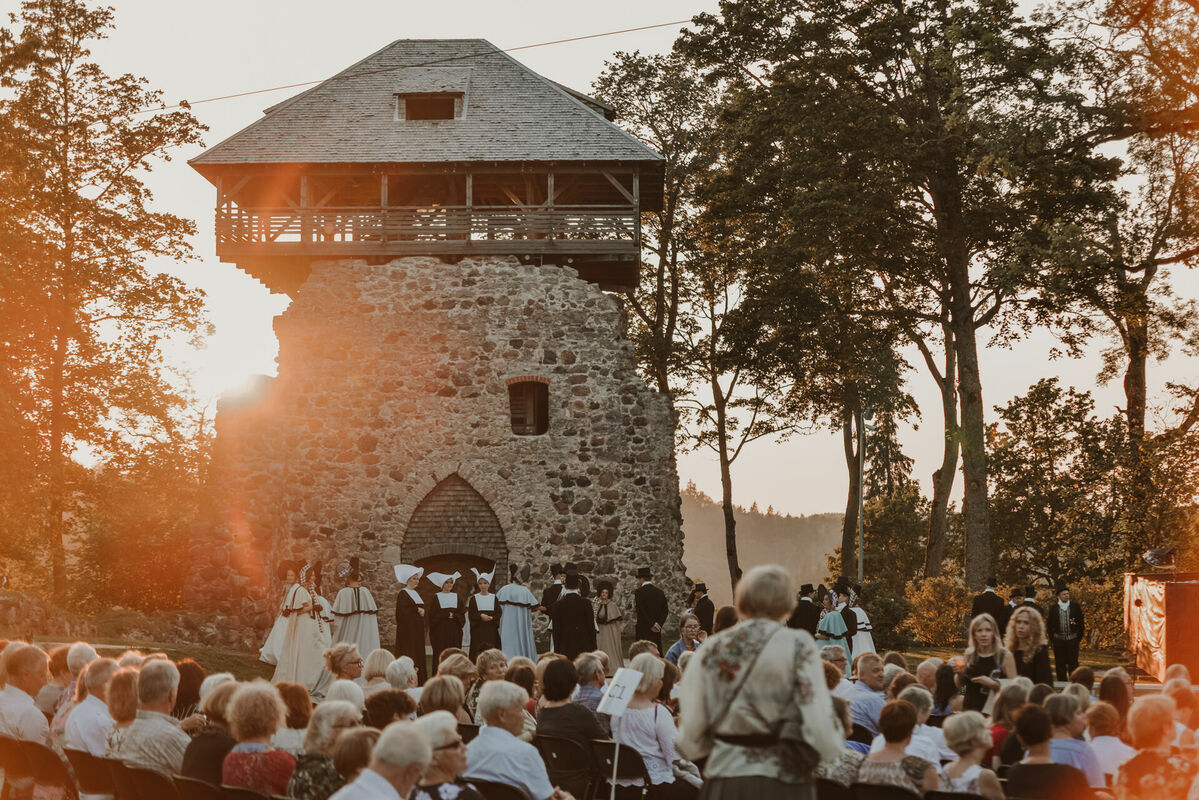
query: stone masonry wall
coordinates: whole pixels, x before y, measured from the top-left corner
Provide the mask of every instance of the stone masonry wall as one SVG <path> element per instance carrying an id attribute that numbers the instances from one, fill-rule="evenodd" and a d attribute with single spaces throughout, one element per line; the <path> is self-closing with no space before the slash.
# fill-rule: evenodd
<path id="1" fill-rule="evenodd" d="M 649 565 L 672 601 L 683 593 L 678 485 L 673 456 L 675 422 L 667 400 L 638 379 L 619 301 L 565 267 L 523 265 L 512 259 L 465 260 L 452 265 L 433 258 L 405 258 L 380 266 L 349 260 L 318 263 L 288 309 L 275 320 L 280 345 L 278 374 L 255 403 L 221 405 L 211 483 L 210 516 L 196 524 L 189 555 L 196 566 L 187 593 L 191 627 L 225 643 L 256 647 L 273 619 L 283 589 L 274 568 L 284 558 L 312 558 L 326 563 L 325 596 L 336 593 L 331 566 L 353 554 L 362 557 L 365 584 L 376 594 L 384 643 L 394 638 L 395 563 L 432 553 L 426 530 L 417 554 L 404 540 L 420 504 L 441 483 L 415 525 L 452 531 L 442 550 L 530 564 L 535 594 L 549 581 L 549 563 L 572 560 L 589 576 L 617 578 L 623 600 L 631 601 L 636 566 Z M 519 377 L 549 381 L 549 432 L 540 436 L 517 436 L 510 430 L 508 380 Z M 507 549 L 499 553 L 496 534 L 484 535 L 488 517 L 478 497 L 493 511 Z"/>

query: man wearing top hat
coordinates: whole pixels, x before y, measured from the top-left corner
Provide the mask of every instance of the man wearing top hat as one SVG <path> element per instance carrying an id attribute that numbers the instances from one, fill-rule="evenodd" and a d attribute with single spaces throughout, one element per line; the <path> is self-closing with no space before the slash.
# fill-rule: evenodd
<path id="1" fill-rule="evenodd" d="M 713 632 L 713 620 L 715 611 L 713 602 L 708 598 L 706 583 L 703 578 L 697 578 L 694 585 L 694 590 L 703 593 L 694 605 L 693 613 L 698 619 L 702 630 L 710 636 Z"/>
<path id="2" fill-rule="evenodd" d="M 596 627 L 590 602 L 583 598 L 579 592 L 580 583 L 579 576 L 567 574 L 564 587 L 550 610 L 550 614 L 554 637 L 554 650 L 573 661 L 580 653 L 593 651 L 597 648 Z"/>
<path id="3" fill-rule="evenodd" d="M 1054 586 L 1058 601 L 1049 608 L 1046 626 L 1048 636 L 1053 647 L 1057 681 L 1068 681 L 1070 673 L 1078 667 L 1080 642 L 1085 634 L 1085 624 L 1082 610 L 1078 603 L 1072 603 L 1069 589 L 1065 582 L 1059 579 Z"/>
<path id="4" fill-rule="evenodd" d="M 580 574 L 577 565 L 571 562 L 568 562 L 563 565 L 566 577 L 568 578 L 573 575 L 579 577 L 579 595 L 585 599 L 590 598 L 590 584 L 586 576 Z"/>
<path id="5" fill-rule="evenodd" d="M 814 601 L 815 588 L 809 583 L 804 583 L 799 590 L 800 597 L 795 609 L 787 623 L 789 628 L 807 630 L 814 638 L 819 624 L 821 607 Z"/>
<path id="6" fill-rule="evenodd" d="M 999 636 L 1002 638 L 1006 629 L 1008 615 L 1006 609 L 1006 605 L 1000 596 L 996 593 L 997 579 L 993 576 L 987 578 L 983 592 L 975 596 L 972 602 L 971 619 L 985 613 L 990 615 L 997 623 L 999 630 Z"/>
<path id="7" fill-rule="evenodd" d="M 661 640 L 661 635 L 668 613 L 668 604 L 664 592 L 651 583 L 652 573 L 648 567 L 640 567 L 637 572 L 639 587 L 634 593 L 634 602 L 636 618 L 635 635 L 638 640 L 646 640 L 655 644 L 659 653 L 663 652 Z"/>
<path id="8" fill-rule="evenodd" d="M 1028 606 L 1034 609 L 1041 615 L 1044 620 L 1047 611 L 1036 603 L 1036 589 L 1032 586 L 1024 586 L 1024 598 L 1022 605 Z"/>
<path id="9" fill-rule="evenodd" d="M 555 563 L 551 565 L 551 572 L 553 579 L 551 585 L 547 586 L 543 592 L 538 610 L 545 614 L 550 615 L 551 610 L 554 603 L 558 598 L 562 590 L 566 575 L 566 569 L 564 564 Z"/>

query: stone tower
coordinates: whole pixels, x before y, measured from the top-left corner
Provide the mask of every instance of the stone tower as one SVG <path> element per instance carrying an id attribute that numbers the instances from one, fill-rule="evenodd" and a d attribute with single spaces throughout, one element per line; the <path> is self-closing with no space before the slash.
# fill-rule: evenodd
<path id="1" fill-rule="evenodd" d="M 613 578 L 630 604 L 636 567 L 648 565 L 672 599 L 683 591 L 678 485 L 673 456 L 674 421 L 668 400 L 639 380 L 618 294 L 638 281 L 641 212 L 661 206 L 662 158 L 613 124 L 605 105 L 544 79 L 482 40 L 400 40 L 291 100 L 190 163 L 217 187 L 217 254 L 293 300 L 274 325 L 279 341 L 278 377 L 265 382 L 257 398 L 219 406 L 209 516 L 195 525 L 190 554 L 195 567 L 185 598 L 202 638 L 232 644 L 256 644 L 273 617 L 282 590 L 274 566 L 286 559 L 311 559 L 326 564 L 324 594 L 337 590 L 329 566 L 356 554 L 379 604 L 384 643 L 391 641 L 396 584 L 392 566 L 403 561 L 442 571 L 497 568 L 497 586 L 506 582 L 508 563 L 528 564 L 535 593 L 550 580 L 549 563 L 572 560 L 588 576 Z"/>

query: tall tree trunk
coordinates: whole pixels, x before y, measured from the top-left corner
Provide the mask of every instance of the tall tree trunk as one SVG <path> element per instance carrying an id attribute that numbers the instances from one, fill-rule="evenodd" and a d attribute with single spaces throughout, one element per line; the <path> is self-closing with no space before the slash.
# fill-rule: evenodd
<path id="1" fill-rule="evenodd" d="M 963 278 L 965 282 L 960 288 L 965 301 L 959 302 L 959 289 L 955 286 L 954 311 L 954 337 L 958 363 L 957 367 L 960 414 L 960 435 L 964 484 L 963 513 L 966 534 L 965 549 L 965 578 L 969 588 L 982 589 L 991 567 L 991 545 L 989 531 L 987 468 L 985 445 L 984 410 L 973 313 L 971 308 L 968 277 Z M 966 276 L 967 270 L 964 262 L 959 272 Z"/>
<path id="2" fill-rule="evenodd" d="M 734 514 L 732 493 L 731 464 L 728 448 L 727 423 L 723 405 L 721 403 L 718 407 L 718 448 L 722 493 L 722 506 L 725 528 L 725 539 L 726 555 L 732 588 L 735 588 L 742 574 L 739 564 L 736 537 L 736 522 Z"/>
<path id="3" fill-rule="evenodd" d="M 842 410 L 843 420 L 843 445 L 846 465 L 849 478 L 845 512 L 843 520 L 841 551 L 841 577 L 848 577 L 856 574 L 857 527 L 859 510 L 858 495 L 860 488 L 860 473 L 859 460 L 862 454 L 857 451 L 857 433 L 854 426 L 856 417 L 855 410 L 847 404 Z"/>
<path id="4" fill-rule="evenodd" d="M 1148 500 L 1153 494 L 1154 476 L 1146 446 L 1147 385 L 1147 361 L 1150 349 L 1148 328 L 1147 299 L 1143 295 L 1129 300 L 1134 309 L 1126 314 L 1126 327 L 1125 344 L 1127 361 L 1123 378 L 1129 459 L 1128 506 L 1124 513 L 1125 555 L 1132 564 L 1150 543 L 1147 534 L 1149 525 Z"/>
<path id="5" fill-rule="evenodd" d="M 49 373 L 47 378 L 50 388 L 48 455 L 48 503 L 46 523 L 46 532 L 51 556 L 52 580 L 56 599 L 60 602 L 64 599 L 66 587 L 64 535 L 65 481 L 65 455 L 64 450 L 65 428 L 65 366 L 68 337 L 65 327 L 64 309 L 60 308 L 57 330 Z"/>
<path id="6" fill-rule="evenodd" d="M 952 332 L 948 324 L 942 324 L 945 343 L 944 360 L 944 371 L 932 370 L 941 395 L 943 422 L 943 455 L 941 465 L 932 475 L 933 492 L 930 507 L 929 529 L 922 575 L 926 578 L 939 576 L 945 555 L 947 530 L 948 506 L 955 478 L 960 450 L 957 410 L 956 377 L 956 360 Z M 925 349 L 930 368 L 936 367 L 931 360 L 931 354 Z"/>

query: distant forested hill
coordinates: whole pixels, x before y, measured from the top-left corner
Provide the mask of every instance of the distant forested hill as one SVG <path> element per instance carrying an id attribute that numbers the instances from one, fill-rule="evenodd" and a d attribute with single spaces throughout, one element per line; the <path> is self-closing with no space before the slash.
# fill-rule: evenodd
<path id="1" fill-rule="evenodd" d="M 736 508 L 736 515 L 739 558 L 742 570 L 761 563 L 777 562 L 789 569 L 797 585 L 805 582 L 818 583 L 827 575 L 826 556 L 840 544 L 841 513 L 827 513 L 796 517 L 779 515 L 771 510 L 762 513 L 755 507 L 748 509 Z M 707 581 L 710 596 L 718 606 L 731 602 L 731 588 L 725 551 L 723 512 L 718 502 L 689 485 L 682 493 L 682 509 L 684 536 L 684 563 L 690 577 L 701 577 Z"/>

